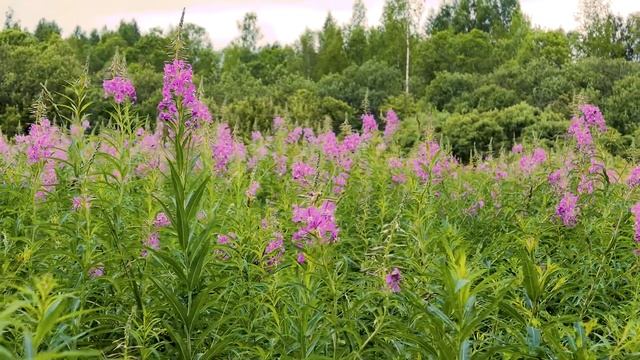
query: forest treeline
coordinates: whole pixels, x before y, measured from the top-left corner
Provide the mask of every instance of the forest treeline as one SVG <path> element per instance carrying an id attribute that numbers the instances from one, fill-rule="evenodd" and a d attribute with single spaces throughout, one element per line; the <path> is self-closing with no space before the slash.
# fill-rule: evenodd
<path id="1" fill-rule="evenodd" d="M 368 26 L 366 8 L 361 0 L 355 0 L 351 21 L 341 26 L 329 13 L 320 31 L 305 30 L 294 44 L 262 43 L 256 13 L 248 13 L 238 23 L 239 36 L 233 43 L 221 50 L 214 49 L 203 28 L 187 22 L 183 27 L 181 37 L 187 46 L 184 55 L 193 65 L 200 94 L 216 118 L 229 122 L 239 135 L 270 127 L 274 115 L 280 115 L 302 125 L 318 128 L 331 124 L 337 131 L 345 122 L 358 128 L 363 110 L 378 115 L 391 106 L 405 119 L 413 119 L 403 139 L 408 145 L 426 122 L 449 140 L 456 154 L 465 158 L 474 150 L 486 150 L 509 146 L 521 136 L 529 134 L 550 142 L 565 131 L 576 104 L 588 102 L 600 106 L 613 129 L 608 133 L 612 151 L 628 148 L 640 140 L 640 13 L 623 17 L 614 15 L 603 0 L 580 0 L 579 29 L 570 32 L 535 28 L 523 13 L 518 0 L 459 0 L 447 2 L 421 22 L 423 9 L 413 0 L 387 0 L 378 26 Z M 126 58 L 128 75 L 137 88 L 137 112 L 152 125 L 157 115 L 156 107 L 161 98 L 162 68 L 171 51 L 175 29 L 164 30 L 157 28 L 142 33 L 135 21 L 122 21 L 117 28 L 86 31 L 78 27 L 68 36 L 61 36 L 62 31 L 55 21 L 42 19 L 33 31 L 23 29 L 9 8 L 0 37 L 0 127 L 7 136 L 23 132 L 32 121 L 31 106 L 40 95 L 60 101 L 68 84 L 86 74 L 91 84 L 91 125 L 99 127 L 108 117 L 108 107 L 101 88 L 102 81 L 111 77 L 110 64 L 117 51 Z"/>

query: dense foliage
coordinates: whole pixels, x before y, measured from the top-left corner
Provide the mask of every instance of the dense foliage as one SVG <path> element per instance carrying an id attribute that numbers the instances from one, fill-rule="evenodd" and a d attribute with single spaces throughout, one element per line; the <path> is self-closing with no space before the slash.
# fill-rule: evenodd
<path id="1" fill-rule="evenodd" d="M 183 34 L 203 99 L 220 119 L 229 123 L 239 135 L 248 136 L 252 130 L 269 130 L 274 115 L 288 116 L 316 130 L 330 120 L 336 132 L 344 122 L 358 128 L 360 112 L 367 111 L 379 115 L 394 107 L 403 119 L 425 122 L 429 118 L 441 120 L 434 129 L 451 141 L 456 155 L 466 159 L 472 155 L 468 150 L 507 147 L 522 133 L 536 133 L 551 143 L 568 125 L 567 120 L 578 103 L 598 104 L 618 134 L 615 147 L 623 154 L 639 141 L 637 91 L 640 72 L 640 17 L 631 14 L 626 19 L 613 15 L 601 0 L 581 0 L 580 29 L 568 33 L 533 28 L 521 10 L 518 0 L 459 0 L 448 2 L 429 17 L 425 25 L 419 23 L 420 10 L 412 0 L 387 0 L 379 26 L 367 27 L 367 11 L 361 0 L 354 3 L 352 19 L 342 27 L 329 13 L 321 30 L 304 32 L 295 44 L 262 44 L 256 14 L 250 12 L 239 23 L 239 39 L 223 49 L 214 50 L 203 28 L 185 23 Z M 61 29 L 54 22 L 43 19 L 32 33 L 22 28 L 9 11 L 0 36 L 0 127 L 6 136 L 24 132 L 31 121 L 30 108 L 45 84 L 54 102 L 68 79 L 77 77 L 85 66 L 91 84 L 97 85 L 108 77 L 112 57 L 118 52 L 126 57 L 129 64 L 128 71 L 138 91 L 138 110 L 141 118 L 156 119 L 156 105 L 160 99 L 161 72 L 176 30 L 154 29 L 143 34 L 135 22 L 122 22 L 117 29 L 86 32 L 79 28 L 66 38 L 60 37 Z M 93 127 L 99 127 L 109 119 L 109 107 L 99 91 L 90 91 L 86 96 L 95 104 L 88 119 Z M 451 122 L 472 123 L 483 118 L 484 135 L 469 137 L 463 132 L 451 133 Z M 515 110 L 527 113 L 514 124 L 495 122 L 496 116 L 507 119 Z"/>
<path id="2" fill-rule="evenodd" d="M 120 57 L 115 57 L 112 75 L 102 83 L 110 121 L 97 132 L 86 118 L 95 106 L 88 99 L 93 90 L 85 74 L 68 86 L 62 101 L 48 108 L 43 100 L 36 102 L 35 119 L 27 133 L 10 140 L 0 136 L 0 355 L 5 359 L 100 358 L 148 359 L 395 358 L 465 359 L 474 358 L 628 358 L 640 356 L 640 168 L 608 151 L 611 132 L 597 106 L 577 105 L 572 120 L 552 152 L 535 139 L 463 165 L 436 139 L 433 125 L 404 122 L 390 109 L 381 121 L 368 112 L 361 116 L 356 132 L 345 122 L 338 137 L 329 122 L 320 130 L 299 126 L 293 118 L 274 117 L 269 132 L 252 131 L 250 141 L 234 135 L 228 124 L 214 121 L 195 85 L 191 66 L 177 57 L 165 65 L 157 124 L 152 129 L 139 114 L 144 108 Z M 509 116 L 472 112 L 473 121 L 447 119 L 443 131 L 461 137 L 455 146 L 468 146 L 464 134 L 508 141 L 511 129 L 529 126 L 536 111 L 526 104 L 515 104 Z M 411 132 L 415 147 L 400 143 Z"/>

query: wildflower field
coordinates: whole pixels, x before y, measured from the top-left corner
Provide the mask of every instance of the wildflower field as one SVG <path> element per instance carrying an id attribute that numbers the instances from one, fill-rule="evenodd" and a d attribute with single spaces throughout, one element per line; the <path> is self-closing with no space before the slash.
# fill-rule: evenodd
<path id="1" fill-rule="evenodd" d="M 598 140 L 608 129 L 598 107 L 586 104 L 577 107 L 567 134 L 549 149 L 528 138 L 514 147 L 461 162 L 451 155 L 446 141 L 425 130 L 414 148 L 399 147 L 397 136 L 404 123 L 392 110 L 381 116 L 363 113 L 361 129 L 303 128 L 290 118 L 276 116 L 270 129 L 255 130 L 248 139 L 239 137 L 199 99 L 189 63 L 177 58 L 166 64 L 157 121 L 137 117 L 135 85 L 121 71 L 103 83 L 105 95 L 113 100 L 110 124 L 93 128 L 88 120 L 92 104 L 86 101 L 87 81 L 70 81 L 63 104 L 37 103 L 34 123 L 25 134 L 0 141 L 0 359 L 112 358 L 125 359 L 471 359 L 587 359 L 640 357 L 640 167 L 604 151 Z"/>

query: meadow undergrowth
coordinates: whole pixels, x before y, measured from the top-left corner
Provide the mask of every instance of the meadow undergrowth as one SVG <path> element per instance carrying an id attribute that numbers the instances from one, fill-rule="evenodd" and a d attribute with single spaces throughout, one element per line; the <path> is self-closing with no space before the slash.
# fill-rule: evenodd
<path id="1" fill-rule="evenodd" d="M 534 139 L 493 155 L 477 156 L 464 165 L 449 154 L 446 144 L 425 131 L 415 149 L 402 149 L 393 135 L 402 123 L 391 110 L 381 120 L 364 113 L 362 131 L 298 127 L 293 119 L 275 117 L 271 129 L 254 130 L 250 139 L 237 138 L 222 119 L 214 119 L 198 97 L 189 63 L 177 56 L 166 65 L 158 121 L 137 117 L 135 88 L 126 75 L 126 66 L 116 58 L 112 78 L 104 82 L 105 95 L 113 98 L 111 123 L 94 129 L 89 122 L 92 104 L 85 101 L 89 85 L 83 78 L 69 83 L 65 104 L 39 104 L 29 132 L 0 142 L 0 359 L 101 358 L 136 359 L 294 358 L 299 359 L 415 359 L 526 358 L 583 359 L 640 357 L 640 261 L 640 167 L 607 154 L 599 144 L 600 134 L 608 130 L 598 108 L 586 104 L 577 109 L 566 138 L 558 141 L 554 149 L 538 148 Z"/>

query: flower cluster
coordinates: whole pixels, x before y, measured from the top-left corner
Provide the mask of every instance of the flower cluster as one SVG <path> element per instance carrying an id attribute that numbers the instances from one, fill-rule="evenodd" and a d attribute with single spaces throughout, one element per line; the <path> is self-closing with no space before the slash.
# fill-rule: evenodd
<path id="1" fill-rule="evenodd" d="M 429 142 L 420 146 L 417 158 L 413 160 L 413 168 L 416 175 L 423 183 L 430 180 L 435 184 L 439 183 L 443 180 L 445 173 L 453 167 L 457 163 L 456 160 L 448 156 L 440 156 L 441 151 L 439 143 L 433 142 Z"/>
<path id="2" fill-rule="evenodd" d="M 211 147 L 216 171 L 221 172 L 226 171 L 228 163 L 232 160 L 234 156 L 237 158 L 243 158 L 246 152 L 243 144 L 234 141 L 231 131 L 226 123 L 221 123 L 218 127 L 216 141 Z"/>
<path id="3" fill-rule="evenodd" d="M 582 116 L 577 116 L 573 118 L 568 129 L 568 133 L 573 136 L 576 141 L 579 150 L 587 154 L 591 154 L 593 151 L 593 140 L 592 131 L 595 129 L 602 133 L 607 130 L 604 118 L 598 107 L 588 104 L 580 105 L 580 111 L 582 112 Z"/>
<path id="4" fill-rule="evenodd" d="M 288 135 L 286 141 L 287 144 L 291 144 L 295 143 L 299 141 L 303 133 L 303 129 L 300 127 L 295 127 Z"/>
<path id="5" fill-rule="evenodd" d="M 375 131 L 378 130 L 378 126 L 374 117 L 372 114 L 367 113 L 367 114 L 362 115 L 362 126 L 363 134 L 369 136 Z"/>
<path id="6" fill-rule="evenodd" d="M 160 249 L 160 244 L 159 233 L 157 232 L 151 232 L 147 238 L 143 243 L 144 247 L 152 249 L 156 251 Z M 140 256 L 144 257 L 148 256 L 148 251 L 145 249 L 143 249 Z"/>
<path id="7" fill-rule="evenodd" d="M 284 256 L 285 251 L 284 242 L 284 238 L 282 234 L 278 232 L 274 234 L 275 239 L 274 239 L 268 243 L 264 251 L 263 255 L 266 259 L 267 266 L 271 267 L 276 266 L 281 262 Z"/>
<path id="8" fill-rule="evenodd" d="M 231 242 L 232 239 L 236 239 L 237 235 L 233 232 L 226 235 L 224 234 L 218 234 L 217 239 L 217 244 L 221 246 L 228 246 L 232 245 Z M 226 260 L 230 258 L 229 254 L 226 250 L 218 249 L 215 252 L 216 255 L 223 260 Z"/>
<path id="9" fill-rule="evenodd" d="M 87 196 L 75 196 L 72 200 L 72 208 L 75 212 L 81 209 L 86 209 L 90 208 L 91 204 L 91 198 Z"/>
<path id="10" fill-rule="evenodd" d="M 604 118 L 600 110 L 597 106 L 590 104 L 584 104 L 579 107 L 584 117 L 585 123 L 592 127 L 596 127 L 601 133 L 606 132 L 607 128 Z"/>
<path id="11" fill-rule="evenodd" d="M 635 229 L 634 240 L 638 243 L 640 243 L 640 202 L 637 203 L 631 207 L 631 211 L 634 216 L 634 231 Z"/>
<path id="12" fill-rule="evenodd" d="M 525 155 L 522 156 L 519 163 L 521 169 L 524 173 L 529 174 L 535 170 L 538 166 L 542 164 L 547 160 L 547 156 L 545 150 L 541 148 L 535 148 L 531 156 Z"/>
<path id="13" fill-rule="evenodd" d="M 156 216 L 153 222 L 154 227 L 159 228 L 161 228 L 166 227 L 170 225 L 170 220 L 167 215 L 163 212 L 159 212 Z"/>
<path id="14" fill-rule="evenodd" d="M 297 161 L 292 166 L 292 178 L 297 182 L 302 185 L 307 185 L 309 182 L 309 177 L 310 177 L 316 174 L 316 169 L 313 167 L 301 161 Z"/>
<path id="15" fill-rule="evenodd" d="M 564 192 L 568 186 L 568 180 L 565 173 L 564 169 L 559 169 L 554 171 L 548 175 L 548 180 L 550 184 L 556 191 L 560 192 Z"/>
<path id="16" fill-rule="evenodd" d="M 584 175 L 581 175 L 581 178 L 577 189 L 579 194 L 592 194 L 594 190 L 595 184 L 595 180 L 591 179 Z"/>
<path id="17" fill-rule="evenodd" d="M 385 117 L 386 121 L 386 123 L 384 133 L 384 137 L 386 141 L 390 140 L 393 136 L 393 135 L 397 130 L 399 126 L 399 119 L 396 113 L 392 110 L 388 110 Z"/>
<path id="18" fill-rule="evenodd" d="M 276 116 L 273 120 L 273 124 L 272 126 L 274 130 L 281 130 L 279 129 L 284 128 L 285 122 L 283 118 L 279 116 Z"/>
<path id="19" fill-rule="evenodd" d="M 336 223 L 335 214 L 336 204 L 331 201 L 324 201 L 320 207 L 300 207 L 294 204 L 292 221 L 304 225 L 293 234 L 293 239 L 297 246 L 302 248 L 303 244 L 302 240 L 306 239 L 311 242 L 313 240 L 308 238 L 309 235 L 314 235 L 323 242 L 337 242 L 339 230 Z"/>
<path id="20" fill-rule="evenodd" d="M 577 208 L 578 196 L 571 193 L 566 193 L 559 203 L 556 208 L 556 214 L 562 221 L 565 226 L 569 227 L 573 227 L 577 224 L 577 220 L 578 210 Z"/>
<path id="21" fill-rule="evenodd" d="M 254 199 L 256 197 L 257 193 L 260 188 L 260 183 L 255 181 L 252 181 L 245 193 L 246 197 L 250 199 Z"/>
<path id="22" fill-rule="evenodd" d="M 52 125 L 50 121 L 46 118 L 42 118 L 38 123 L 31 124 L 28 135 L 18 135 L 15 137 L 16 143 L 28 145 L 26 150 L 28 162 L 32 164 L 44 159 L 48 159 L 52 157 L 54 153 L 54 148 L 59 142 L 59 135 L 58 128 Z"/>
<path id="23" fill-rule="evenodd" d="M 392 292 L 396 293 L 400 292 L 400 283 L 402 278 L 400 270 L 397 268 L 393 268 L 393 269 L 390 273 L 386 275 L 385 280 L 388 289 Z"/>
<path id="24" fill-rule="evenodd" d="M 481 209 L 484 208 L 485 204 L 484 200 L 481 199 L 479 200 L 473 204 L 467 209 L 467 213 L 471 216 L 476 216 Z"/>
<path id="25" fill-rule="evenodd" d="M 104 266 L 100 265 L 98 266 L 96 266 L 89 269 L 88 274 L 90 278 L 95 279 L 104 276 L 105 271 L 104 270 Z"/>
<path id="26" fill-rule="evenodd" d="M 10 151 L 10 146 L 1 131 L 0 132 L 0 155 L 8 155 Z"/>
<path id="27" fill-rule="evenodd" d="M 136 101 L 136 91 L 133 84 L 131 80 L 121 76 L 117 76 L 112 79 L 103 81 L 103 88 L 106 96 L 113 96 L 114 100 L 117 104 L 121 104 L 127 100 L 134 102 Z"/>
<path id="28" fill-rule="evenodd" d="M 523 152 L 523 145 L 519 143 L 518 144 L 514 144 L 512 148 L 512 153 L 517 154 L 519 154 Z"/>
<path id="29" fill-rule="evenodd" d="M 162 94 L 163 97 L 158 106 L 159 118 L 168 121 L 175 121 L 177 118 L 179 105 L 190 112 L 190 118 L 186 121 L 186 125 L 191 128 L 197 128 L 201 122 L 210 123 L 212 118 L 207 106 L 199 100 L 196 95 L 196 88 L 193 82 L 193 75 L 191 65 L 180 59 L 175 59 L 173 62 L 165 64 L 164 71 Z"/>
<path id="30" fill-rule="evenodd" d="M 633 169 L 627 179 L 626 182 L 629 187 L 636 187 L 640 186 L 640 166 Z"/>

